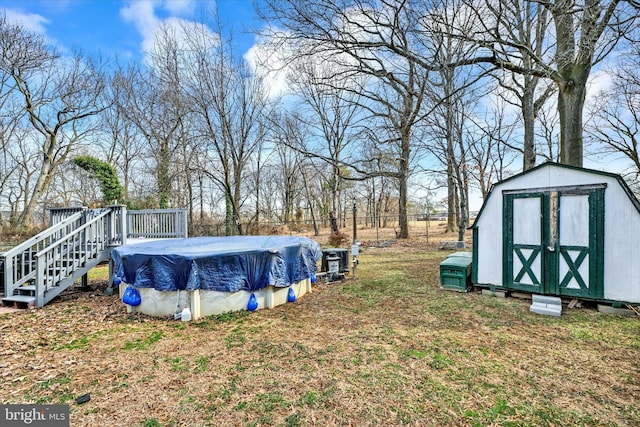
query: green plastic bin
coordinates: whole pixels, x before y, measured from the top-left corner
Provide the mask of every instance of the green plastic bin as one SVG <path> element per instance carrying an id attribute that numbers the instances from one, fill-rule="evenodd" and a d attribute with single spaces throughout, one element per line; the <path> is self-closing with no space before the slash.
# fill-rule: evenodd
<path id="1" fill-rule="evenodd" d="M 444 289 L 453 290 L 461 292 L 467 292 L 471 286 L 471 270 L 472 258 L 465 256 L 450 256 L 440 263 L 440 286 Z"/>
<path id="2" fill-rule="evenodd" d="M 446 256 L 449 257 L 459 257 L 472 258 L 472 252 L 456 252 Z"/>

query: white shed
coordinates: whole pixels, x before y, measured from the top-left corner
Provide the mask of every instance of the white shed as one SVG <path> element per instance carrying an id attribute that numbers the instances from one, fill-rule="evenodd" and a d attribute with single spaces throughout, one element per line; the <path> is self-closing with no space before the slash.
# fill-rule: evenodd
<path id="1" fill-rule="evenodd" d="M 479 286 L 593 300 L 640 304 L 640 204 L 621 177 L 615 174 L 553 163 L 546 163 L 494 184 L 471 228 L 473 232 L 473 257 L 472 282 Z"/>

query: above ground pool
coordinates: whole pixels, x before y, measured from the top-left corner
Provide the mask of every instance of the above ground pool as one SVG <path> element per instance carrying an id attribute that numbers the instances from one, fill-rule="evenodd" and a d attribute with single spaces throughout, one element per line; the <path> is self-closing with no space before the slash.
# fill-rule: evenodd
<path id="1" fill-rule="evenodd" d="M 202 237 L 148 241 L 120 246 L 112 250 L 114 282 L 120 283 L 121 295 L 129 285 L 137 290 L 142 302 L 136 306 L 128 306 L 129 311 L 155 315 L 171 315 L 186 305 L 190 306 L 194 318 L 236 310 L 272 307 L 300 297 L 311 290 L 311 278 L 315 276 L 322 253 L 318 243 L 308 238 L 281 236 L 235 236 L 231 237 Z M 251 298 L 254 304 L 248 304 Z"/>

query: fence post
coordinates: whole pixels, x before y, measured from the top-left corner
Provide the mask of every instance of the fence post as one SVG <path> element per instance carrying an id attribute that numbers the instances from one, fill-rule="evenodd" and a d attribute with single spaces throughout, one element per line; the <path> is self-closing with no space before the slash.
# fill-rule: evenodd
<path id="1" fill-rule="evenodd" d="M 122 236 L 121 241 L 122 246 L 127 244 L 128 230 L 128 226 L 127 207 L 124 205 L 120 205 L 120 227 L 119 232 Z"/>
<path id="2" fill-rule="evenodd" d="M 107 206 L 112 210 L 109 216 L 108 227 L 108 233 L 107 240 L 109 241 L 109 245 L 114 245 L 116 240 L 118 239 L 117 232 L 116 224 L 116 220 L 118 215 L 118 207 L 109 205 Z"/>
<path id="3" fill-rule="evenodd" d="M 2 254 L 3 270 L 3 292 L 5 296 L 9 296 L 13 295 L 13 290 L 12 286 L 14 273 L 12 263 L 13 265 L 13 258 L 8 259 Z"/>
<path id="4" fill-rule="evenodd" d="M 119 241 L 119 245 L 125 245 L 127 242 L 127 237 L 128 229 L 127 224 L 128 222 L 126 205 L 111 205 L 106 206 L 112 210 L 110 223 L 109 238 L 110 242 Z"/>
<path id="5" fill-rule="evenodd" d="M 37 268 L 35 280 L 36 288 L 36 307 L 44 307 L 44 296 L 46 288 L 46 283 L 47 279 L 46 274 L 46 266 L 45 259 L 47 255 L 46 254 L 36 257 Z"/>
<path id="6" fill-rule="evenodd" d="M 184 208 L 183 210 L 182 208 L 180 217 L 181 217 L 182 228 L 183 232 L 183 236 L 184 238 L 188 238 L 188 229 L 187 212 Z"/>

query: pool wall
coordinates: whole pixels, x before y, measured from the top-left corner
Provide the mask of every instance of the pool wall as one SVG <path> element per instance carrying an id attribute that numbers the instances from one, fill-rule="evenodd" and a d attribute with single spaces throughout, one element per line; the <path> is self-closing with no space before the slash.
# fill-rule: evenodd
<path id="1" fill-rule="evenodd" d="M 252 293 L 255 295 L 258 305 L 257 309 L 272 308 L 288 302 L 289 289 L 293 289 L 296 299 L 312 292 L 311 279 L 305 279 L 286 287 L 279 287 L 269 286 L 252 292 L 243 290 L 232 292 L 227 292 L 207 290 L 181 291 L 159 291 L 152 288 L 138 288 L 142 303 L 138 306 L 133 306 L 126 304 L 127 313 L 140 313 L 152 316 L 172 316 L 188 304 L 194 320 L 207 316 L 221 314 L 226 312 L 247 310 L 250 297 Z M 120 299 L 128 285 L 122 282 L 119 287 Z"/>

